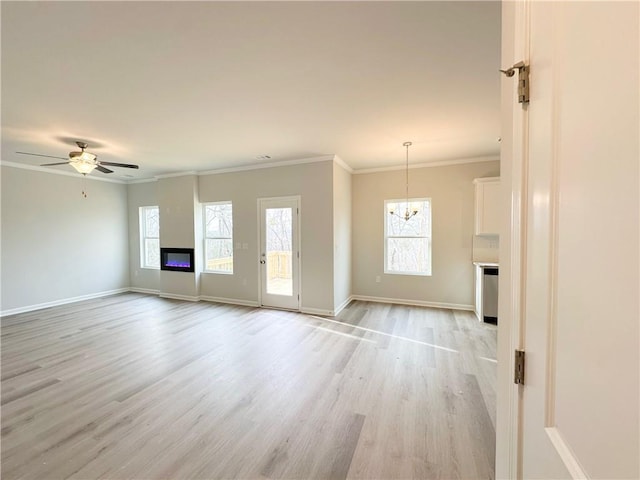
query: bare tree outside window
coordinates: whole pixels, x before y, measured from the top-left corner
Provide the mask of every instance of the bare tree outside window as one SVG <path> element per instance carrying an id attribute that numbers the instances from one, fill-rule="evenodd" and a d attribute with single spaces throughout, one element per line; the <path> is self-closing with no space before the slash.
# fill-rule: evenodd
<path id="1" fill-rule="evenodd" d="M 267 278 L 267 292 L 271 294 L 291 295 L 293 287 L 292 278 L 292 244 L 293 240 L 292 231 L 292 222 L 293 208 L 269 208 L 265 210 L 266 218 L 266 256 Z"/>
<path id="2" fill-rule="evenodd" d="M 159 208 L 156 206 L 146 206 L 139 208 L 141 249 L 141 268 L 160 268 L 159 226 Z"/>
<path id="3" fill-rule="evenodd" d="M 225 273 L 233 273 L 233 227 L 232 202 L 219 202 L 204 204 L 205 230 L 205 270 L 210 272 Z"/>
<path id="4" fill-rule="evenodd" d="M 399 200 L 385 200 L 385 273 L 415 275 L 431 275 L 431 206 L 430 199 L 419 199 Z M 408 207 L 410 213 L 417 209 L 417 214 L 405 221 L 404 214 Z"/>

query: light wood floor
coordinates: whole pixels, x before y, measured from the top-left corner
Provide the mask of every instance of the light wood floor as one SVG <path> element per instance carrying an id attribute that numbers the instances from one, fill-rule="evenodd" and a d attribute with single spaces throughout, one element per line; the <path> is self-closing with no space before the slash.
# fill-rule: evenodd
<path id="1" fill-rule="evenodd" d="M 479 323 L 471 313 L 355 301 L 334 320 L 280 311 L 207 303 L 182 302 L 137 294 L 124 294 L 3 318 L 2 323 L 1 467 L 3 479 L 133 479 L 231 478 L 314 479 L 489 479 L 494 477 L 495 426 L 496 327 Z"/>

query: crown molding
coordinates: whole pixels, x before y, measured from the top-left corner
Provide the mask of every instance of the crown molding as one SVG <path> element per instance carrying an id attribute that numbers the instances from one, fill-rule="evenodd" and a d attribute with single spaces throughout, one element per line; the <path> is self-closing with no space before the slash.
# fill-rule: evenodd
<path id="1" fill-rule="evenodd" d="M 476 184 L 487 183 L 491 182 L 500 181 L 500 177 L 499 176 L 497 177 L 493 176 L 495 177 L 487 177 L 477 178 L 473 180 L 473 183 Z"/>
<path id="2" fill-rule="evenodd" d="M 157 182 L 159 178 L 155 177 L 150 178 L 132 179 L 131 179 L 126 182 L 128 184 L 135 184 L 150 183 Z"/>
<path id="3" fill-rule="evenodd" d="M 334 162 L 336 163 L 352 175 L 354 172 L 353 168 L 352 168 L 337 155 L 335 155 L 334 158 Z"/>
<path id="4" fill-rule="evenodd" d="M 436 167 L 450 166 L 464 164 L 482 163 L 484 162 L 499 161 L 499 156 L 494 156 L 490 157 L 481 157 L 447 160 L 409 165 L 409 169 Z M 402 165 L 403 166 L 394 166 L 362 169 L 358 169 L 353 171 L 354 174 L 363 174 L 374 173 L 398 170 L 405 170 L 406 166 Z"/>
<path id="5" fill-rule="evenodd" d="M 195 176 L 199 174 L 197 171 L 183 171 L 185 172 L 180 172 L 165 174 L 158 175 L 154 176 L 154 179 L 161 179 L 177 177 L 186 176 Z"/>
<path id="6" fill-rule="evenodd" d="M 204 171 L 188 171 L 156 175 L 150 178 L 133 179 L 118 179 L 102 178 L 97 176 L 87 175 L 86 179 L 121 184 L 137 184 L 155 182 L 161 179 L 192 175 L 197 176 L 222 174 L 271 168 L 300 165 L 328 161 L 333 161 L 351 174 L 362 174 L 375 173 L 399 170 L 403 170 L 407 167 L 399 165 L 394 166 L 358 169 L 354 169 L 338 156 L 331 154 L 290 161 L 273 162 L 259 165 L 250 165 L 217 169 Z M 489 157 L 479 157 L 447 160 L 409 165 L 409 169 L 450 166 L 464 164 L 469 164 L 495 161 L 499 161 L 499 156 L 491 156 Z M 7 161 L 0 161 L 0 165 L 58 175 L 77 177 L 82 177 L 79 173 L 60 171 L 38 166 L 28 165 Z"/>
<path id="7" fill-rule="evenodd" d="M 40 172 L 44 173 L 80 178 L 84 177 L 80 173 L 76 173 L 56 170 L 39 166 L 28 165 L 7 161 L 0 161 L 0 166 L 4 166 L 9 167 Z M 126 180 L 115 179 L 107 178 L 103 178 L 96 176 L 86 175 L 85 178 L 89 180 L 100 181 L 109 183 L 124 184 L 130 183 Z"/>
<path id="8" fill-rule="evenodd" d="M 330 161 L 335 159 L 335 155 L 331 154 L 332 155 L 326 155 L 297 160 L 274 162 L 258 165 L 250 165 L 211 170 L 199 172 L 198 175 L 212 175 L 244 171 L 278 167 L 299 165 L 303 164 L 316 163 L 326 161 Z"/>

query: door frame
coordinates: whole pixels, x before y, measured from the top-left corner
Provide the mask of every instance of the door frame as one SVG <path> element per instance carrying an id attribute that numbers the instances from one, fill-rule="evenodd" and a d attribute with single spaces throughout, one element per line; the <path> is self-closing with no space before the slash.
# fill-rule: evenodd
<path id="1" fill-rule="evenodd" d="M 302 299 L 302 284 L 301 280 L 302 264 L 301 241 L 302 237 L 301 232 L 302 204 L 301 199 L 301 195 L 292 195 L 290 196 L 264 197 L 257 198 L 257 243 L 258 247 L 257 251 L 258 273 L 258 304 L 260 308 L 276 308 L 278 307 L 263 306 L 262 302 L 263 282 L 262 269 L 260 266 L 260 257 L 263 246 L 262 229 L 262 208 L 263 202 L 274 201 L 295 201 L 297 205 L 297 228 L 291 234 L 296 240 L 298 256 L 297 267 L 295 270 L 298 298 L 297 308 L 293 309 L 285 309 L 293 311 L 301 311 Z"/>
<path id="2" fill-rule="evenodd" d="M 522 386 L 514 384 L 513 377 L 516 350 L 524 349 L 523 334 L 525 281 L 527 273 L 526 256 L 527 225 L 528 143 L 528 106 L 522 107 L 516 100 L 517 80 L 501 76 L 501 121 L 503 132 L 501 147 L 500 170 L 503 204 L 507 206 L 503 211 L 499 261 L 501 268 L 499 280 L 499 310 L 497 363 L 498 367 L 496 445 L 496 479 L 504 478 L 515 479 L 522 478 Z M 529 62 L 529 0 L 520 2 L 502 2 L 502 39 L 501 68 L 508 68 L 519 61 Z"/>

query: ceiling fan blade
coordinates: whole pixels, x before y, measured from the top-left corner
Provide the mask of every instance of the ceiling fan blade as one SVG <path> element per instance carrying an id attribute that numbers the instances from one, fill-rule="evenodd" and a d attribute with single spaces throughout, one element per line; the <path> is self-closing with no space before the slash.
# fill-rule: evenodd
<path id="1" fill-rule="evenodd" d="M 113 173 L 113 171 L 104 167 L 100 165 L 97 165 L 95 169 L 101 172 L 106 174 L 111 173 Z"/>
<path id="2" fill-rule="evenodd" d="M 48 166 L 63 165 L 71 163 L 69 162 L 57 162 L 59 163 L 42 164 L 39 166 Z"/>
<path id="3" fill-rule="evenodd" d="M 112 162 L 100 161 L 99 163 L 102 165 L 112 166 L 116 167 L 120 167 L 137 169 L 140 167 L 137 165 L 130 164 L 116 163 Z"/>
<path id="4" fill-rule="evenodd" d="M 16 152 L 14 153 L 20 154 L 36 156 L 60 159 L 65 160 L 69 159 L 67 157 L 63 157 L 46 155 L 34 153 L 24 152 Z"/>

